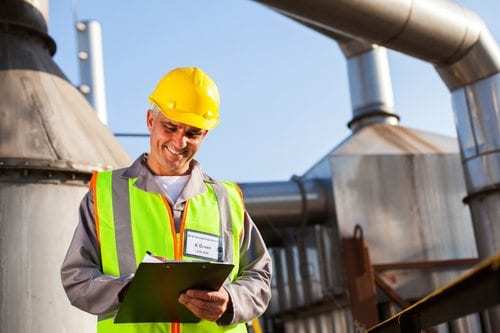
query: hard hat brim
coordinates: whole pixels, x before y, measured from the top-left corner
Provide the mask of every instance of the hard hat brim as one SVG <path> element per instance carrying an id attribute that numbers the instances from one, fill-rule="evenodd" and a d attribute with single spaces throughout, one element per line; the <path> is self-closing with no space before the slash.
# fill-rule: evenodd
<path id="1" fill-rule="evenodd" d="M 155 104 L 163 115 L 169 119 L 176 122 L 193 127 L 206 130 L 211 130 L 217 126 L 219 121 L 218 119 L 214 120 L 208 120 L 196 114 L 187 111 L 176 109 L 168 109 L 166 110 L 156 103 L 155 99 L 150 96 L 150 101 Z"/>

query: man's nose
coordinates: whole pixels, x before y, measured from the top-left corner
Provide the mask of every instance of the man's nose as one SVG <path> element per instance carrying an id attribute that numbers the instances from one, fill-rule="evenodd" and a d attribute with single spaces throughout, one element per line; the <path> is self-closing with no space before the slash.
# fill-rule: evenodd
<path id="1" fill-rule="evenodd" d="M 186 147 L 187 143 L 187 137 L 186 137 L 184 132 L 182 131 L 177 131 L 173 136 L 173 142 L 175 146 L 175 148 L 180 149 L 182 149 Z"/>

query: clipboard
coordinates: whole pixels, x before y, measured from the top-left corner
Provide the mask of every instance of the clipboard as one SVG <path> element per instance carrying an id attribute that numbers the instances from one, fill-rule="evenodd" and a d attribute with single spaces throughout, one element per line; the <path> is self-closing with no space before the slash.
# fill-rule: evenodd
<path id="1" fill-rule="evenodd" d="M 114 323 L 136 323 L 169 322 L 195 323 L 201 321 L 183 305 L 178 302 L 179 295 L 187 289 L 217 290 L 221 287 L 233 268 L 233 264 L 210 262 L 183 262 L 149 263 L 142 262 L 139 266 L 114 319 Z"/>

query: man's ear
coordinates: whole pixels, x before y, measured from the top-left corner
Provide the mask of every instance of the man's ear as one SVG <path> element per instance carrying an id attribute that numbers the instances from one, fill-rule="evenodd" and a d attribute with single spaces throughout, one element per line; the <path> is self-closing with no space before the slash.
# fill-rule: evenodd
<path id="1" fill-rule="evenodd" d="M 148 110 L 146 116 L 146 124 L 148 128 L 149 132 L 151 132 L 153 126 L 154 118 L 155 118 L 153 112 L 150 110 Z"/>

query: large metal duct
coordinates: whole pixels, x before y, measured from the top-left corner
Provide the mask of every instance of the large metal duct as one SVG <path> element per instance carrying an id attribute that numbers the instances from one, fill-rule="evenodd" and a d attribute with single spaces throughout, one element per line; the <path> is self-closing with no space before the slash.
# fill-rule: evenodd
<path id="1" fill-rule="evenodd" d="M 304 181 L 297 177 L 293 177 L 291 181 L 275 182 L 243 183 L 239 184 L 243 193 L 246 207 L 258 225 L 266 240 L 270 244 L 281 243 L 282 238 L 280 229 L 290 227 L 298 227 L 314 221 L 326 221 L 329 215 L 329 208 L 331 204 L 329 184 L 325 184 L 318 180 L 312 180 Z"/>
<path id="2" fill-rule="evenodd" d="M 93 332 L 95 328 L 95 318 L 80 311 L 70 305 L 62 288 L 59 273 L 61 264 L 78 219 L 78 205 L 87 189 L 86 183 L 92 170 L 126 165 L 130 162 L 127 155 L 106 127 L 100 123 L 96 115 L 80 93 L 74 88 L 51 58 L 55 51 L 55 43 L 47 34 L 48 1 L 3 0 L 0 4 L 0 223 L 0 332 Z"/>

